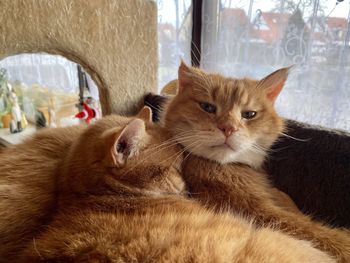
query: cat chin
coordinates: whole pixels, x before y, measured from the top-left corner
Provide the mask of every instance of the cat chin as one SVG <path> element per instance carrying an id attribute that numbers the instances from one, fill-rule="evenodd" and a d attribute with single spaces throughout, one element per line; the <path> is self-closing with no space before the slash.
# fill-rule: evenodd
<path id="1" fill-rule="evenodd" d="M 255 169 L 260 169 L 265 159 L 265 154 L 248 149 L 239 151 L 240 152 L 235 152 L 230 149 L 217 149 L 209 148 L 211 149 L 206 149 L 200 148 L 202 149 L 193 150 L 192 153 L 198 156 L 203 157 L 210 160 L 216 161 L 221 164 L 238 163 L 245 164 Z"/>
<path id="2" fill-rule="evenodd" d="M 240 163 L 245 164 L 257 170 L 258 170 L 262 167 L 264 160 L 265 162 L 266 154 L 254 151 L 255 150 L 253 150 L 248 149 L 238 154 L 237 158 L 234 160 L 230 161 L 230 163 Z"/>

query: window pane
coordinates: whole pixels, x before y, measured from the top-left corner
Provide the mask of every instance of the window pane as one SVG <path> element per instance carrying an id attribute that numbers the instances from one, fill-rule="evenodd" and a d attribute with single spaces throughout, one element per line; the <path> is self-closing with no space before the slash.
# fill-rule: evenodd
<path id="1" fill-rule="evenodd" d="M 79 67 L 79 78 L 78 75 L 78 65 L 61 56 L 42 53 L 27 53 L 6 57 L 0 61 L 0 144 L 10 145 L 20 143 L 26 137 L 32 134 L 38 129 L 45 127 L 59 127 L 77 124 L 82 121 L 88 122 L 101 116 L 98 88 L 90 76 Z"/>
<path id="2" fill-rule="evenodd" d="M 246 0 L 234 1 L 216 0 L 214 1 L 204 1 L 204 16 L 202 36 L 202 67 L 208 70 L 217 71 L 230 76 L 240 77 L 245 76 L 260 78 L 278 68 L 284 66 L 295 65 L 284 89 L 277 102 L 277 110 L 285 117 L 320 125 L 350 130 L 350 116 L 348 112 L 350 105 L 350 73 L 349 40 L 349 1 L 339 2 L 336 6 L 336 1 L 312 0 L 289 1 L 285 0 Z"/>
<path id="3" fill-rule="evenodd" d="M 192 26 L 192 11 L 191 0 L 157 0 L 158 8 L 158 43 L 159 57 L 158 80 L 158 87 L 160 89 L 169 81 L 177 78 L 177 70 L 181 58 L 190 64 L 190 50 Z"/>

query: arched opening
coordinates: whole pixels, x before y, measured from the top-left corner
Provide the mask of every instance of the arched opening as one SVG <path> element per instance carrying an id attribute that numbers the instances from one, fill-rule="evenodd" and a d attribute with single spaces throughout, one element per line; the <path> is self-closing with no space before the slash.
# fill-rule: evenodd
<path id="1" fill-rule="evenodd" d="M 95 82 L 88 72 L 92 69 L 86 69 L 86 66 L 78 64 L 60 55 L 53 55 L 45 53 L 25 53 L 23 54 L 13 55 L 0 60 L 0 143 L 7 145 L 19 143 L 25 138 L 33 133 L 37 130 L 46 127 L 61 127 L 73 125 L 83 122 L 89 122 L 101 117 L 102 113 L 100 103 L 99 89 Z M 97 76 L 92 76 L 96 79 Z"/>

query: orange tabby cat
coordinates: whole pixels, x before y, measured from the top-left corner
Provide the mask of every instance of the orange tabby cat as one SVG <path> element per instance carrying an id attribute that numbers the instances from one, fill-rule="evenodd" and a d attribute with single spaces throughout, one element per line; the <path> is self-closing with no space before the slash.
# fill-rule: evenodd
<path id="1" fill-rule="evenodd" d="M 10 257 L 17 254 L 19 249 L 24 246 L 31 239 L 35 233 L 40 231 L 43 226 L 49 222 L 52 214 L 56 206 L 56 172 L 67 150 L 78 134 L 83 130 L 84 126 L 76 126 L 76 127 L 52 129 L 44 130 L 37 133 L 30 139 L 21 144 L 4 149 L 0 154 L 0 259 Z"/>
<path id="2" fill-rule="evenodd" d="M 288 68 L 281 69 L 260 80 L 226 78 L 217 74 L 209 74 L 197 68 L 189 68 L 183 62 L 179 68 L 178 85 L 178 93 L 168 104 L 163 121 L 164 125 L 188 153 L 185 159 L 182 172 L 185 180 L 194 198 L 201 201 L 206 206 L 220 210 L 226 208 L 254 217 L 259 225 L 274 224 L 284 232 L 299 238 L 315 242 L 318 248 L 328 252 L 335 256 L 341 262 L 350 262 L 350 236 L 348 232 L 324 226 L 299 213 L 288 212 L 276 204 L 271 187 L 265 174 L 257 172 L 265 158 L 269 148 L 277 139 L 283 130 L 283 122 L 274 109 L 274 102 L 281 90 L 287 78 Z"/>
<path id="3" fill-rule="evenodd" d="M 17 254 L 19 250 L 32 240 L 33 236 L 44 228 L 50 221 L 56 210 L 58 189 L 57 190 L 58 171 L 66 154 L 71 145 L 85 129 L 86 125 L 79 125 L 66 128 L 49 129 L 45 129 L 38 132 L 32 137 L 20 144 L 3 149 L 0 153 L 0 247 L 0 263 L 2 258 L 9 258 Z M 141 110 L 140 115 L 144 114 Z"/>
<path id="4" fill-rule="evenodd" d="M 195 200 L 188 200 L 184 195 L 184 183 L 179 172 L 181 158 L 174 161 L 173 157 L 178 155 L 181 150 L 177 145 L 169 144 L 169 134 L 148 122 L 150 110 L 146 109 L 146 113 L 141 115 L 144 120 L 110 116 L 98 121 L 84 131 L 68 150 L 60 171 L 59 190 L 59 212 L 47 229 L 33 239 L 32 244 L 18 255 L 16 262 L 239 262 L 335 262 L 328 255 L 312 247 L 310 242 L 294 239 L 270 228 L 256 228 L 250 223 L 237 216 L 229 214 L 216 214 L 203 208 Z"/>

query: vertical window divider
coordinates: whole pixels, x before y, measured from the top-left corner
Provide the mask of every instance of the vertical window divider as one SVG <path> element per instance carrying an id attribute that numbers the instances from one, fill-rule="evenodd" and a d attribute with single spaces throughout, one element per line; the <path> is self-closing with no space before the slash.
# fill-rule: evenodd
<path id="1" fill-rule="evenodd" d="M 192 29 L 191 50 L 191 62 L 192 66 L 198 67 L 200 66 L 201 58 L 201 42 L 202 20 L 202 11 L 203 1 L 201 0 L 192 0 Z"/>

